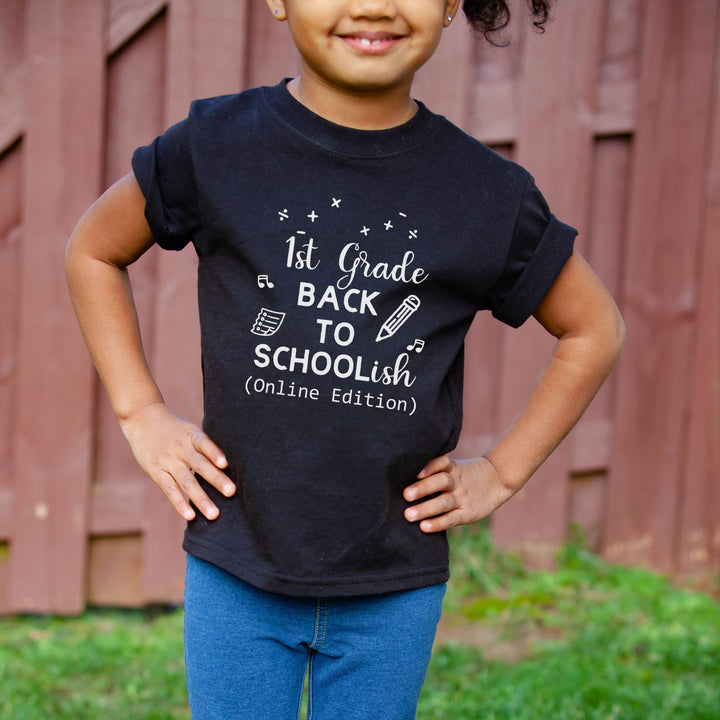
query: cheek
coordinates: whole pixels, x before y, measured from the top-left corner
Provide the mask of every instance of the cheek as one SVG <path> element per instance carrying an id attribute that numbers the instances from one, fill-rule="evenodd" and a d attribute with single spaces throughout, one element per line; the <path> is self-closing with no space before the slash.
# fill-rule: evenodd
<path id="1" fill-rule="evenodd" d="M 318 58 L 323 56 L 323 42 L 321 37 L 307 32 L 304 27 L 296 27 L 289 25 L 289 30 L 291 35 L 292 41 L 302 58 L 312 64 L 316 63 Z"/>
<path id="2" fill-rule="evenodd" d="M 315 12 L 309 7 L 302 6 L 288 11 L 287 24 L 290 33 L 295 45 L 299 48 L 312 48 L 319 45 L 328 39 L 331 33 L 331 29 L 327 15 L 319 12 Z"/>
<path id="3" fill-rule="evenodd" d="M 423 46 L 428 54 L 432 54 L 437 47 L 442 37 L 444 28 L 443 23 L 445 19 L 445 12 L 438 12 L 438 7 L 427 10 L 421 17 L 416 17 L 416 21 L 411 27 L 413 33 L 417 40 L 418 44 Z M 441 7 L 440 10 L 445 9 Z"/>
<path id="4" fill-rule="evenodd" d="M 442 31 L 437 32 L 428 32 L 419 39 L 416 45 L 417 51 L 422 60 L 423 63 L 430 59 L 430 58 L 434 53 L 442 39 Z"/>

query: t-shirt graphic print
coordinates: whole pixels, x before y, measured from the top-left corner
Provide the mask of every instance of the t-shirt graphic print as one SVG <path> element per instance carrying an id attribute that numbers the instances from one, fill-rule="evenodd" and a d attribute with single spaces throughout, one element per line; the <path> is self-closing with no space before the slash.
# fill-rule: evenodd
<path id="1" fill-rule="evenodd" d="M 249 331 L 263 340 L 254 345 L 253 363 L 258 372 L 244 379 L 246 394 L 267 394 L 362 407 L 414 415 L 419 409 L 412 389 L 417 379 L 416 357 L 425 349 L 425 339 L 417 334 L 422 332 L 422 303 L 417 290 L 429 277 L 412 248 L 420 233 L 404 211 L 390 211 L 384 220 L 367 219 L 344 234 L 347 242 L 339 246 L 322 238 L 338 238 L 339 232 L 331 228 L 343 223 L 342 197 L 329 197 L 292 213 L 286 206 L 277 211 L 278 220 L 288 228 L 288 236 L 277 250 L 283 261 L 274 263 L 272 273 L 257 273 L 257 287 L 267 293 Z M 283 324 L 303 323 L 310 326 L 304 336 L 315 340 L 312 347 L 289 346 Z M 273 292 L 278 284 L 292 287 L 293 308 L 278 304 Z M 370 234 L 381 236 L 382 250 L 368 251 Z M 333 382 L 323 393 L 317 378 L 330 378 Z M 395 299 L 389 303 L 384 300 L 389 293 Z M 389 346 L 378 352 L 379 343 Z M 271 380 L 263 370 L 273 371 Z"/>

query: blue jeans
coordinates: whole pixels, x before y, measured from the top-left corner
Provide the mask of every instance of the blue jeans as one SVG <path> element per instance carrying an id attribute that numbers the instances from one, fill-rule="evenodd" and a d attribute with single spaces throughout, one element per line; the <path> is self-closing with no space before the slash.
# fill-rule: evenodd
<path id="1" fill-rule="evenodd" d="M 193 720 L 297 720 L 305 675 L 309 672 L 308 720 L 413 720 L 417 703 L 428 664 L 445 589 L 444 584 L 403 592 L 348 598 L 298 598 L 261 591 L 211 564 L 188 555 L 185 597 L 185 646 L 188 689 Z"/>

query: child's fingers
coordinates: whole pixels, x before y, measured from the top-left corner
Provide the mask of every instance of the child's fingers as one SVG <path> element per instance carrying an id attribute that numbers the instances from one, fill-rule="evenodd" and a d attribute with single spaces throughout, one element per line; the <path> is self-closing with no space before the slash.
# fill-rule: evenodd
<path id="1" fill-rule="evenodd" d="M 453 463 L 449 455 L 446 454 L 435 458 L 428 463 L 417 475 L 418 478 L 423 478 L 436 473 L 443 472 L 451 472 L 453 465 Z"/>
<path id="2" fill-rule="evenodd" d="M 150 477 L 162 491 L 178 514 L 186 520 L 191 520 L 195 518 L 195 512 L 186 499 L 185 495 L 181 491 L 177 482 L 171 473 L 165 471 L 161 471 L 156 475 Z"/>
<path id="3" fill-rule="evenodd" d="M 458 504 L 451 492 L 443 492 L 442 493 L 420 504 L 406 509 L 404 514 L 406 519 L 410 522 L 415 522 L 443 515 L 457 509 Z"/>
<path id="4" fill-rule="evenodd" d="M 417 522 L 421 531 L 431 533 L 474 522 L 488 516 L 512 494 L 503 486 L 493 465 L 484 457 L 469 461 L 455 461 L 449 458 L 439 458 L 430 462 L 425 470 L 437 471 L 425 477 L 420 473 L 422 479 L 405 489 L 404 498 L 409 501 L 418 500 L 423 501 L 406 509 L 405 518 L 411 522 Z"/>
<path id="5" fill-rule="evenodd" d="M 452 489 L 452 477 L 447 473 L 439 473 L 430 476 L 405 488 L 403 495 L 405 500 L 409 502 L 413 502 L 441 492 L 446 492 Z"/>
<path id="6" fill-rule="evenodd" d="M 207 495 L 198 482 L 194 474 L 194 470 L 182 465 L 173 475 L 182 495 L 188 498 L 202 514 L 209 520 L 213 520 L 217 518 L 219 514 L 219 510 Z"/>
<path id="7" fill-rule="evenodd" d="M 191 520 L 195 518 L 196 514 L 190 502 L 209 520 L 215 520 L 219 514 L 219 510 L 207 495 L 196 479 L 194 471 L 180 459 L 175 461 L 168 461 L 163 465 L 148 473 L 153 481 L 163 492 L 178 514 L 186 520 Z"/>
<path id="8" fill-rule="evenodd" d="M 196 450 L 207 458 L 218 468 L 226 468 L 228 464 L 225 455 L 206 433 L 198 429 L 192 434 L 191 441 L 193 446 Z"/>
<path id="9" fill-rule="evenodd" d="M 219 510 L 210 499 L 196 478 L 196 473 L 227 497 L 235 493 L 235 486 L 222 469 L 227 467 L 227 460 L 215 443 L 197 426 L 176 415 L 162 403 L 153 403 L 123 425 L 123 429 L 139 464 L 164 493 L 177 512 L 186 520 L 192 520 L 197 515 L 190 503 L 203 515 L 211 521 L 219 516 Z"/>
<path id="10" fill-rule="evenodd" d="M 230 497 L 236 492 L 236 487 L 226 474 L 222 471 L 212 462 L 208 460 L 207 456 L 196 451 L 189 457 L 187 462 L 192 472 L 197 473 L 226 497 Z"/>
<path id="11" fill-rule="evenodd" d="M 442 531 L 468 523 L 465 513 L 461 509 L 457 508 L 442 515 L 423 520 L 419 523 L 419 527 L 422 532 L 430 534 Z"/>
<path id="12" fill-rule="evenodd" d="M 189 459 L 190 467 L 224 495 L 228 498 L 235 493 L 236 487 L 228 477 L 221 469 L 227 467 L 228 463 L 224 454 L 205 432 L 197 429 L 191 436 L 192 445 L 196 452 Z"/>
<path id="13" fill-rule="evenodd" d="M 432 461 L 427 467 L 435 471 L 430 474 L 424 474 L 424 470 L 420 475 L 422 479 L 415 483 L 406 487 L 403 494 L 405 499 L 410 502 L 441 492 L 451 491 L 455 485 L 455 480 L 451 472 L 452 468 L 452 462 L 448 458 L 448 462 L 440 463 L 436 461 Z"/>

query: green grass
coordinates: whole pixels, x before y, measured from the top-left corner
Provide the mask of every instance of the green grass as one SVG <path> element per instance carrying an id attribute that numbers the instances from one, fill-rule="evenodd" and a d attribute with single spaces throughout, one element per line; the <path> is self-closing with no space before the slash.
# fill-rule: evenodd
<path id="1" fill-rule="evenodd" d="M 191 716 L 186 707 L 181 612 L 160 615 L 138 612 L 94 610 L 74 619 L 26 617 L 0 620 L 0 718 L 11 720 L 48 720 L 57 718 L 77 720 L 186 720 Z"/>
<path id="2" fill-rule="evenodd" d="M 611 567 L 583 549 L 581 543 L 569 544 L 560 555 L 556 573 L 528 573 L 516 559 L 492 549 L 485 531 L 464 531 L 452 537 L 454 578 L 448 592 L 445 617 L 419 708 L 418 720 L 441 718 L 445 720 L 567 720 L 581 718 L 604 720 L 718 720 L 720 716 L 720 606 L 710 595 L 674 588 L 664 579 L 646 571 Z M 11 720 L 48 720 L 56 718 L 119 720 L 187 720 L 182 643 L 182 611 L 159 613 L 93 610 L 76 619 L 24 617 L 0 619 L 0 718 Z"/>
<path id="3" fill-rule="evenodd" d="M 718 720 L 720 716 L 720 605 L 708 595 L 672 587 L 667 580 L 649 572 L 607 565 L 577 544 L 565 546 L 555 572 L 526 573 L 518 562 L 492 549 L 484 532 L 474 539 L 468 529 L 455 539 L 455 579 L 448 602 L 451 637 L 473 638 L 473 629 L 481 624 L 486 641 L 476 644 L 456 641 L 441 645 L 434 654 L 418 715 L 419 720 L 481 718 L 485 720 L 591 719 L 604 720 Z M 498 646 L 515 647 L 518 658 L 512 663 L 492 658 Z M 483 547 L 484 566 L 468 555 L 473 545 Z"/>

